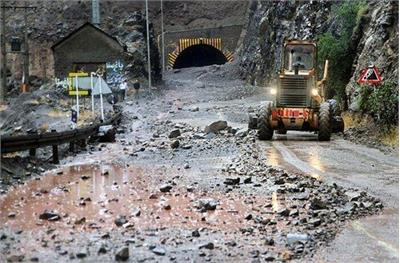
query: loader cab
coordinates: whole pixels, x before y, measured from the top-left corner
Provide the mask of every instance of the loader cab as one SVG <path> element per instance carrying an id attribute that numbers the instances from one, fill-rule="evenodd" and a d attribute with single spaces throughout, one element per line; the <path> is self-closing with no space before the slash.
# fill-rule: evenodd
<path id="1" fill-rule="evenodd" d="M 288 75 L 296 75 L 296 73 L 302 75 L 310 75 L 314 69 L 316 64 L 316 46 L 314 43 L 305 41 L 289 41 L 284 44 L 284 48 L 282 66 L 281 73 Z"/>
<path id="2" fill-rule="evenodd" d="M 314 107 L 316 106 L 312 98 L 312 92 L 316 85 L 316 76 L 315 72 L 316 64 L 316 44 L 308 41 L 293 40 L 284 42 L 284 44 L 282 55 L 281 68 L 278 80 L 278 86 L 276 100 L 276 106 L 281 107 Z"/>

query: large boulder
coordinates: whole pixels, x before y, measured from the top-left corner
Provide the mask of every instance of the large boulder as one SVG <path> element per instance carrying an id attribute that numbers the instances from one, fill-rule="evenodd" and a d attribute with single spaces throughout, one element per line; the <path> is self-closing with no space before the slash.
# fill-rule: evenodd
<path id="1" fill-rule="evenodd" d="M 216 134 L 217 133 L 222 130 L 226 129 L 228 126 L 226 121 L 219 120 L 221 121 L 212 122 L 210 125 L 206 126 L 204 131 L 205 133 L 209 133 L 211 132 Z"/>

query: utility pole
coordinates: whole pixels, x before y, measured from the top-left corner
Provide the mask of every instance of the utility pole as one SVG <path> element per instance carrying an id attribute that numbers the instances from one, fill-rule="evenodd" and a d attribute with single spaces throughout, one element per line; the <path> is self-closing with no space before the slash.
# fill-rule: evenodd
<path id="1" fill-rule="evenodd" d="M 164 27 L 163 10 L 163 0 L 160 0 L 161 6 L 161 37 L 162 55 L 162 79 L 164 80 L 165 62 L 165 51 L 164 34 Z"/>
<path id="2" fill-rule="evenodd" d="M 4 103 L 4 97 L 6 89 L 6 43 L 5 38 L 6 40 L 5 33 L 6 18 L 5 15 L 5 8 L 1 6 L 1 29 L 0 27 L 1 33 L 1 48 L 2 60 L 0 74 L 1 72 L 1 81 L 0 86 L 1 84 L 0 91 L 0 103 Z"/>
<path id="3" fill-rule="evenodd" d="M 25 7 L 24 12 L 24 52 L 23 73 L 23 91 L 27 91 L 27 85 L 29 81 L 29 52 L 28 33 L 28 27 L 27 14 L 27 10 Z"/>
<path id="4" fill-rule="evenodd" d="M 150 39 L 149 22 L 149 17 L 148 4 L 148 0 L 145 1 L 146 5 L 146 21 L 147 39 L 147 50 L 148 68 L 148 85 L 150 89 L 152 87 L 151 80 L 151 69 L 150 52 Z"/>
<path id="5" fill-rule="evenodd" d="M 99 1 L 101 0 L 92 0 L 92 24 L 99 26 L 100 24 L 100 12 Z"/>

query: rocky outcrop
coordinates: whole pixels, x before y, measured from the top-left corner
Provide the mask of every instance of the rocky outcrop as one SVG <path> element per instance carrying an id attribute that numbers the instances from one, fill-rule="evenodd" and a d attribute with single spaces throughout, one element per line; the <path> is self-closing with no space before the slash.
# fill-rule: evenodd
<path id="1" fill-rule="evenodd" d="M 357 83 L 361 71 L 371 64 L 375 65 L 382 77 L 384 82 L 390 82 L 398 85 L 398 70 L 399 50 L 398 43 L 399 39 L 398 20 L 398 2 L 394 1 L 376 1 L 368 3 L 368 10 L 361 20 L 359 27 L 353 34 L 353 39 L 355 39 L 355 51 L 357 55 L 354 61 L 353 68 L 353 73 L 347 86 L 346 91 L 350 100 L 350 108 L 353 110 L 358 110 L 358 106 L 356 97 L 359 93 Z"/>
<path id="2" fill-rule="evenodd" d="M 258 85 L 262 85 L 269 80 L 274 77 L 280 66 L 281 49 L 285 39 L 295 38 L 300 39 L 314 39 L 317 34 L 328 31 L 330 23 L 326 20 L 330 12 L 331 1 L 253 1 L 250 5 L 250 17 L 248 22 L 246 35 L 238 53 L 240 58 L 239 65 L 242 76 L 247 78 L 253 84 Z"/>

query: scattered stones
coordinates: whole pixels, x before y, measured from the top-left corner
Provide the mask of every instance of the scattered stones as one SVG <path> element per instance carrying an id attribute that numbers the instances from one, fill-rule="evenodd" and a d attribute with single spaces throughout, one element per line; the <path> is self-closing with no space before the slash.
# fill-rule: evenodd
<path id="1" fill-rule="evenodd" d="M 132 215 L 136 217 L 139 217 L 141 215 L 141 211 L 138 207 L 137 209 L 133 210 Z"/>
<path id="2" fill-rule="evenodd" d="M 98 252 L 98 254 L 106 254 L 108 252 L 106 246 L 103 244 L 102 244 L 99 249 Z"/>
<path id="3" fill-rule="evenodd" d="M 7 262 L 21 262 L 25 259 L 25 255 L 21 254 L 19 255 L 13 255 L 7 256 Z"/>
<path id="4" fill-rule="evenodd" d="M 290 245 L 291 245 L 297 242 L 306 243 L 310 239 L 308 235 L 306 234 L 289 233 L 288 235 L 287 233 L 287 244 Z"/>
<path id="5" fill-rule="evenodd" d="M 246 177 L 243 182 L 245 184 L 251 184 L 252 182 L 252 177 Z"/>
<path id="6" fill-rule="evenodd" d="M 122 247 L 124 248 L 120 248 L 115 255 L 115 260 L 118 261 L 127 261 L 129 258 L 129 247 Z"/>
<path id="7" fill-rule="evenodd" d="M 310 207 L 311 209 L 316 210 L 326 209 L 327 208 L 327 204 L 325 202 L 318 198 L 314 198 L 311 200 Z"/>
<path id="8" fill-rule="evenodd" d="M 114 221 L 115 225 L 119 227 L 123 226 L 124 224 L 128 223 L 128 221 L 125 216 L 121 215 L 117 217 Z"/>
<path id="9" fill-rule="evenodd" d="M 248 214 L 245 218 L 247 220 L 251 220 L 253 218 L 252 214 Z"/>
<path id="10" fill-rule="evenodd" d="M 200 237 L 200 232 L 198 230 L 194 230 L 193 232 L 192 230 L 192 237 Z"/>
<path id="11" fill-rule="evenodd" d="M 229 185 L 236 185 L 240 183 L 240 178 L 238 177 L 236 178 L 226 178 L 224 182 L 224 184 Z"/>
<path id="12" fill-rule="evenodd" d="M 11 212 L 8 214 L 8 218 L 15 218 L 16 217 L 16 213 L 15 212 Z"/>
<path id="13" fill-rule="evenodd" d="M 282 209 L 278 211 L 277 210 L 277 214 L 282 215 L 280 216 L 285 216 L 285 217 L 289 216 L 290 212 L 290 210 L 286 208 L 284 208 Z"/>
<path id="14" fill-rule="evenodd" d="M 173 139 L 171 138 L 176 138 L 181 135 L 181 133 L 179 129 L 174 129 L 176 130 L 172 130 L 169 135 L 168 138 Z"/>
<path id="15" fill-rule="evenodd" d="M 165 249 L 161 247 L 157 246 L 155 247 L 151 250 L 154 254 L 161 256 L 164 256 L 166 253 Z"/>
<path id="16" fill-rule="evenodd" d="M 199 246 L 199 249 L 205 248 L 206 249 L 211 249 L 209 250 L 214 249 L 214 244 L 212 242 L 208 242 Z"/>
<path id="17" fill-rule="evenodd" d="M 174 149 L 178 148 L 180 144 L 179 141 L 180 140 L 174 140 L 170 145 L 172 149 Z"/>
<path id="18" fill-rule="evenodd" d="M 361 195 L 361 193 L 357 191 L 353 191 L 349 190 L 351 191 L 346 191 L 345 194 L 348 198 L 349 201 L 358 201 L 360 199 Z"/>
<path id="19" fill-rule="evenodd" d="M 215 210 L 217 206 L 220 203 L 217 200 L 213 199 L 200 199 L 197 203 L 197 207 L 201 212 L 205 212 L 211 210 Z"/>
<path id="20" fill-rule="evenodd" d="M 81 259 L 87 257 L 87 252 L 83 250 L 81 251 L 80 251 L 76 253 L 76 257 Z"/>
<path id="21" fill-rule="evenodd" d="M 267 237 L 265 240 L 265 245 L 272 246 L 276 243 L 275 242 L 273 238 L 271 237 Z"/>
<path id="22" fill-rule="evenodd" d="M 207 126 L 206 127 L 204 131 L 205 133 L 209 133 L 211 132 L 215 134 L 222 130 L 223 130 L 227 128 L 227 122 L 221 120 L 219 121 L 214 122 Z"/>
<path id="23" fill-rule="evenodd" d="M 169 192 L 170 192 L 170 190 L 174 187 L 170 184 L 166 184 L 162 185 L 159 189 L 160 191 L 164 193 Z"/>
<path id="24" fill-rule="evenodd" d="M 60 220 L 61 218 L 57 211 L 47 210 L 46 210 L 41 214 L 39 215 L 39 219 L 43 220 L 54 221 Z"/>

